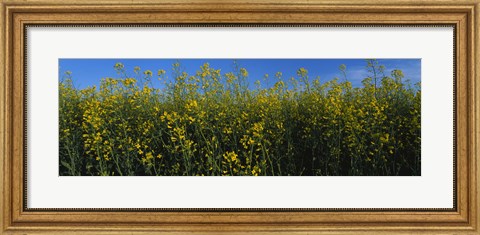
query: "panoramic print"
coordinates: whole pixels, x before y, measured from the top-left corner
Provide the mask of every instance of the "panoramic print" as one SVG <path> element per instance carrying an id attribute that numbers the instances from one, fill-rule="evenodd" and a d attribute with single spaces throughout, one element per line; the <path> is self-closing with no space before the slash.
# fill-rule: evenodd
<path id="1" fill-rule="evenodd" d="M 59 176 L 421 176 L 421 59 L 59 59 Z"/>

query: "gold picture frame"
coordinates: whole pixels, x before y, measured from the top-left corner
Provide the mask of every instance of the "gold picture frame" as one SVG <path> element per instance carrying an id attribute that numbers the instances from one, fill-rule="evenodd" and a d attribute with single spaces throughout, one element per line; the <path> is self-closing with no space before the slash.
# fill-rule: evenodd
<path id="1" fill-rule="evenodd" d="M 5 234 L 62 233 L 97 234 L 127 233 L 132 234 L 175 233 L 250 233 L 259 234 L 282 233 L 292 234 L 341 233 L 357 234 L 384 233 L 453 233 L 478 234 L 480 230 L 479 203 L 479 141 L 477 137 L 479 130 L 478 95 L 480 88 L 478 83 L 480 62 L 479 38 L 480 0 L 422 0 L 414 2 L 403 0 L 382 1 L 378 0 L 349 0 L 336 2 L 325 0 L 256 1 L 174 0 L 159 1 L 151 0 L 128 1 L 116 0 L 77 0 L 68 2 L 56 0 L 1 0 L 1 46 L 0 125 L 1 160 L 0 165 L 1 196 L 0 205 L 1 210 L 0 231 Z M 365 25 L 453 25 L 455 29 L 455 132 L 456 157 L 454 185 L 454 210 L 425 210 L 421 209 L 391 210 L 386 209 L 272 210 L 252 209 L 238 210 L 234 209 L 170 210 L 120 209 L 116 210 L 102 209 L 26 209 L 25 128 L 25 76 L 26 72 L 25 43 L 25 30 L 28 25 L 121 25 L 167 24 L 286 24 Z"/>

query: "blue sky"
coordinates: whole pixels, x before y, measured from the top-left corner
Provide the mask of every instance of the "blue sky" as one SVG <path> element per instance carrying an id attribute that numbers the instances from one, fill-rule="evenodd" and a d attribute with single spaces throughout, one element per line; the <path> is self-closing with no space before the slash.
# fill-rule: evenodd
<path id="1" fill-rule="evenodd" d="M 172 78 L 172 64 L 178 61 L 181 65 L 181 68 L 190 75 L 194 75 L 197 70 L 205 63 L 209 63 L 211 68 L 220 69 L 222 74 L 234 71 L 234 59 L 59 59 L 59 80 L 66 71 L 70 71 L 75 87 L 82 89 L 94 85 L 98 87 L 101 79 L 107 77 L 118 78 L 119 76 L 113 68 L 116 63 L 123 63 L 128 75 L 133 76 L 134 74 L 133 70 L 135 66 L 139 66 L 142 72 L 146 70 L 151 70 L 155 77 L 159 69 L 165 69 L 167 77 Z M 284 81 L 293 77 L 297 78 L 296 71 L 302 67 L 308 70 L 310 79 L 319 76 L 322 83 L 331 80 L 336 77 L 343 78 L 339 69 L 340 64 L 345 64 L 347 68 L 347 79 L 351 82 L 354 87 L 360 87 L 363 79 L 369 75 L 365 67 L 367 62 L 363 59 L 235 59 L 238 65 L 247 69 L 249 76 L 248 80 L 251 88 L 254 88 L 254 82 L 258 80 L 262 81 L 262 87 L 270 86 L 273 84 L 265 84 L 264 79 L 264 74 L 268 74 L 271 79 L 278 72 L 282 72 Z M 391 70 L 398 69 L 402 70 L 405 76 L 405 79 L 409 79 L 411 85 L 421 81 L 421 59 L 378 59 L 379 64 L 386 66 L 386 75 L 390 75 Z"/>

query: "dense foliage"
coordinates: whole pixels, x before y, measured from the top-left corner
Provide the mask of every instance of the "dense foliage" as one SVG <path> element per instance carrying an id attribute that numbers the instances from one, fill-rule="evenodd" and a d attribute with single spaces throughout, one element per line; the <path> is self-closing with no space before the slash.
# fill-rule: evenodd
<path id="1" fill-rule="evenodd" d="M 373 60 L 367 60 L 366 69 L 371 76 L 364 79 L 362 87 L 352 87 L 345 73 L 345 66 L 341 64 L 340 69 L 345 76 L 326 82 L 310 78 L 306 69 L 299 68 L 296 78 L 284 79 L 280 72 L 271 77 L 261 78 L 270 81 L 271 86 L 262 88 L 262 83 L 257 81 L 255 89 L 249 89 L 247 69 L 237 67 L 234 72 L 224 74 L 205 63 L 194 76 L 183 72 L 179 63 L 173 65 L 172 78 L 167 78 L 165 70 L 159 70 L 157 77 L 149 70 L 134 69 L 134 76 L 129 76 L 120 62 L 113 67 L 119 73 L 118 78 L 103 78 L 99 88 L 75 89 L 69 71 L 60 81 L 60 150 L 60 175 L 164 175 L 168 176 L 193 175 L 215 176 L 226 175 L 315 175 L 319 176 L 338 175 L 420 175 L 420 86 L 411 87 L 400 70 L 393 70 L 390 75 L 384 75 L 385 68 Z M 151 85 L 160 80 L 164 86 Z"/>

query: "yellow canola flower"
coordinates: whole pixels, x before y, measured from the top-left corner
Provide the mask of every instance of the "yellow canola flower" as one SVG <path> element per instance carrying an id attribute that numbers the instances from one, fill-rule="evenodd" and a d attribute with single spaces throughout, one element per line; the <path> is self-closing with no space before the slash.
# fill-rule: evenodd
<path id="1" fill-rule="evenodd" d="M 153 159 L 153 155 L 152 152 L 148 152 L 145 156 L 146 159 L 148 160 Z"/>
<path id="2" fill-rule="evenodd" d="M 144 74 L 147 76 L 151 77 L 153 74 L 151 70 L 147 70 L 143 72 L 145 73 Z"/>

